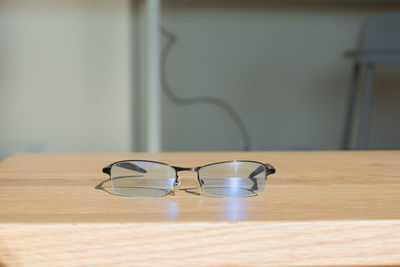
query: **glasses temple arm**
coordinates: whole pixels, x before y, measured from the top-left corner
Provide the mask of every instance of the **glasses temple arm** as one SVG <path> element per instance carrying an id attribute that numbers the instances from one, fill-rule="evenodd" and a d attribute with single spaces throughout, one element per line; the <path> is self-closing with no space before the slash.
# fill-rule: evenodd
<path id="1" fill-rule="evenodd" d="M 255 170 L 249 175 L 249 179 L 253 182 L 253 186 L 252 186 L 251 190 L 255 191 L 258 190 L 258 186 L 257 181 L 255 177 L 257 175 L 265 171 L 266 171 L 266 175 L 272 174 L 275 173 L 275 169 L 272 165 L 268 164 L 264 164 L 264 165 L 259 167 Z"/>
<path id="2" fill-rule="evenodd" d="M 261 173 L 265 170 L 267 175 L 272 174 L 274 174 L 276 171 L 276 169 L 271 165 L 267 163 L 263 165 L 265 166 L 261 166 L 259 167 L 250 174 L 249 177 L 250 179 L 255 177 L 257 175 Z"/>
<path id="3" fill-rule="evenodd" d="M 148 172 L 144 169 L 132 163 L 126 162 L 121 162 L 123 163 L 119 163 L 118 166 L 119 167 L 135 171 L 142 173 L 146 173 Z M 109 175 L 111 175 L 111 167 L 112 167 L 114 163 L 112 164 L 110 164 L 103 168 L 103 173 L 105 173 Z"/>

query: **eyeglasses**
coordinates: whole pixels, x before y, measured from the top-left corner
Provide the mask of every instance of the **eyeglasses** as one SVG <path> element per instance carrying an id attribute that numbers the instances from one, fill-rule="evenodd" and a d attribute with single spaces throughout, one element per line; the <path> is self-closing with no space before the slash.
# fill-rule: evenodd
<path id="1" fill-rule="evenodd" d="M 197 180 L 200 187 L 200 191 L 208 195 L 216 197 L 244 197 L 256 195 L 263 191 L 268 175 L 275 173 L 275 168 L 271 165 L 253 161 L 230 161 L 214 163 L 198 167 L 188 168 L 173 166 L 160 162 L 141 160 L 125 160 L 113 163 L 103 168 L 103 172 L 110 175 L 113 190 L 120 195 L 135 197 L 160 197 L 172 192 L 176 192 L 179 188 L 181 183 L 178 179 L 177 173 L 181 171 L 192 171 L 197 172 Z"/>

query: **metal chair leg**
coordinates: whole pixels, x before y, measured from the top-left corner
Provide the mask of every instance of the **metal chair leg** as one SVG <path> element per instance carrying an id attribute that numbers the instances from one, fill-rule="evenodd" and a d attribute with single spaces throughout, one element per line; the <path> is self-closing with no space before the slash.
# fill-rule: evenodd
<path id="1" fill-rule="evenodd" d="M 369 62 L 366 66 L 366 81 L 363 101 L 359 133 L 359 149 L 368 149 L 369 128 L 371 112 L 372 98 L 372 92 L 375 75 L 375 65 Z"/>
<path id="2" fill-rule="evenodd" d="M 347 116 L 345 121 L 345 125 L 343 137 L 342 142 L 342 149 L 346 150 L 350 149 L 351 129 L 352 124 L 355 111 L 356 100 L 359 89 L 360 66 L 360 65 L 357 61 L 353 65 L 353 70 L 352 74 L 351 87 L 350 98 L 348 103 L 347 112 Z"/>

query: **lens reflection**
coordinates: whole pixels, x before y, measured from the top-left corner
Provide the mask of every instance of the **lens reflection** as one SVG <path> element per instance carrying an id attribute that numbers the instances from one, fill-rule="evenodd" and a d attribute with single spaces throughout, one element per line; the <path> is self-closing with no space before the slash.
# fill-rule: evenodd
<path id="1" fill-rule="evenodd" d="M 243 197 L 256 195 L 261 192 L 264 188 L 266 180 L 266 174 L 264 165 L 256 162 L 242 161 L 234 161 L 232 162 L 225 162 L 206 166 L 200 169 L 199 173 L 200 183 L 207 194 L 218 197 Z"/>
<path id="2" fill-rule="evenodd" d="M 123 195 L 135 197 L 154 197 L 163 196 L 169 193 L 173 188 L 176 177 L 176 173 L 174 169 L 167 165 L 159 163 L 144 161 L 123 161 L 125 162 L 120 162 L 113 165 L 111 171 L 111 180 L 114 191 Z"/>

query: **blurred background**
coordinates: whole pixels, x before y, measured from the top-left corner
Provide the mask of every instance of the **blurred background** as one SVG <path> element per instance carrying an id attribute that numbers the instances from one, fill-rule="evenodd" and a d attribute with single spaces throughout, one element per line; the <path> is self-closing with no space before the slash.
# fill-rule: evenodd
<path id="1" fill-rule="evenodd" d="M 345 52 L 356 47 L 361 24 L 369 17 L 380 13 L 400 12 L 400 2 L 372 0 L 268 1 L 162 0 L 161 24 L 178 38 L 169 51 L 165 66 L 169 87 L 179 97 L 211 96 L 223 100 L 239 114 L 248 133 L 252 150 L 332 150 L 341 149 L 350 89 L 353 60 L 343 56 Z M 146 139 L 148 135 L 143 66 L 143 1 L 124 0 L 0 0 L 0 160 L 17 152 L 122 152 L 147 150 Z M 161 107 L 161 151 L 226 151 L 243 149 L 243 139 L 237 126 L 229 115 L 220 107 L 210 104 L 176 105 L 162 92 Z M 400 65 L 383 65 L 378 67 L 374 84 L 369 143 L 369 149 L 400 149 L 400 126 L 397 117 L 400 112 Z M 359 111 L 355 117 L 349 148 L 356 148 Z M 161 44 L 165 45 L 168 40 L 160 34 Z"/>

